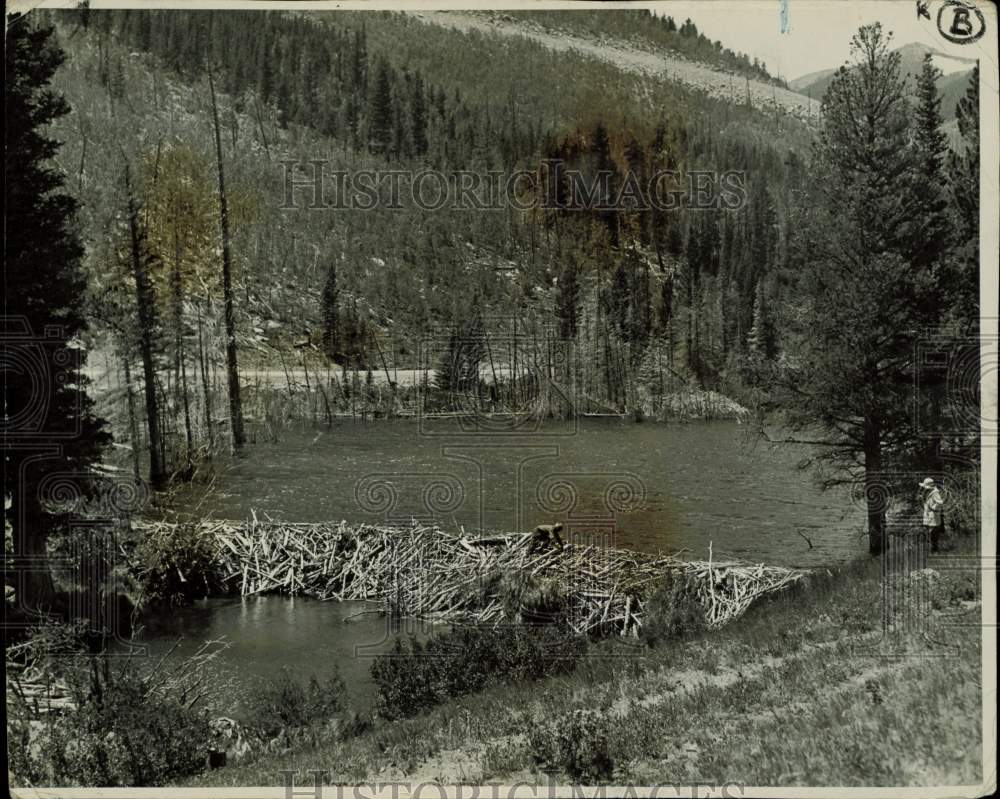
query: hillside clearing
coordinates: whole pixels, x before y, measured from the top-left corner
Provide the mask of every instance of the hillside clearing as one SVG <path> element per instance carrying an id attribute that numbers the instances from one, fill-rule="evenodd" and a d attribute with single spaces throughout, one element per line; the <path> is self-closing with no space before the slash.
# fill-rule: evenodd
<path id="1" fill-rule="evenodd" d="M 805 120 L 818 113 L 819 105 L 804 95 L 761 82 L 726 73 L 686 59 L 678 54 L 667 51 L 653 52 L 634 43 L 608 38 L 595 41 L 561 31 L 554 31 L 499 15 L 484 16 L 452 12 L 408 12 L 423 21 L 464 31 L 474 30 L 505 36 L 518 36 L 530 39 L 558 52 L 574 51 L 613 64 L 624 71 L 673 80 L 705 92 L 711 96 L 741 104 L 746 102 L 748 92 L 752 106 L 766 108 L 779 108 Z"/>

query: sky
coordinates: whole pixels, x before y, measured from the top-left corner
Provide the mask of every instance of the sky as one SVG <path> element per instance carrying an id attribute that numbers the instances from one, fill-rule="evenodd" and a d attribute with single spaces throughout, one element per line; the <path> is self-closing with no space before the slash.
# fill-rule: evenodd
<path id="1" fill-rule="evenodd" d="M 915 0 L 788 0 L 789 32 L 781 33 L 780 0 L 667 0 L 650 6 L 658 13 L 669 14 L 679 23 L 689 17 L 705 35 L 731 49 L 761 58 L 771 73 L 791 80 L 811 72 L 838 66 L 848 59 L 850 38 L 862 24 L 878 21 L 894 34 L 894 46 L 917 42 L 931 46 L 945 54 L 965 58 L 979 58 L 995 63 L 997 53 L 989 51 L 989 35 L 975 43 L 965 45 L 951 44 L 939 34 L 936 21 L 938 10 L 944 0 L 929 0 L 930 20 L 918 18 Z M 997 20 L 982 4 L 989 25 Z M 940 62 L 939 66 L 947 72 L 948 62 Z"/>

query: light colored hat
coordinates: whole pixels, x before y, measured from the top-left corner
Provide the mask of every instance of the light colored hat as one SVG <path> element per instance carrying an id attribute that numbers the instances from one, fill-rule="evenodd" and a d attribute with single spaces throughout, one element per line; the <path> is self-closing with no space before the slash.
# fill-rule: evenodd
<path id="1" fill-rule="evenodd" d="M 931 488 L 935 486 L 935 483 L 933 479 L 927 476 L 920 484 L 920 488 Z"/>

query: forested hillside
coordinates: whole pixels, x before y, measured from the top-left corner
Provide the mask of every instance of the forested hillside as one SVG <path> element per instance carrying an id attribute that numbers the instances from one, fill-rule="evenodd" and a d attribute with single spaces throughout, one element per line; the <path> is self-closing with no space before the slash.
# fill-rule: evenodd
<path id="1" fill-rule="evenodd" d="M 573 385 L 586 410 L 657 414 L 668 391 L 687 385 L 745 399 L 791 352 L 803 333 L 800 271 L 810 263 L 809 244 L 801 235 L 813 127 L 775 109 L 719 99 L 675 80 L 630 72 L 575 51 L 554 52 L 529 38 L 450 26 L 399 13 L 93 12 L 54 13 L 69 58 L 56 79 L 74 111 L 58 123 L 61 166 L 81 201 L 94 307 L 108 368 L 141 357 L 149 384 L 147 417 L 163 415 L 178 450 L 193 452 L 201 419 L 209 446 L 225 410 L 211 410 L 223 395 L 215 377 L 231 317 L 234 343 L 250 382 L 269 369 L 341 370 L 340 398 L 321 395 L 326 410 L 372 391 L 357 386 L 357 372 L 396 382 L 399 370 L 426 368 L 420 348 L 431 341 L 437 385 L 448 392 L 475 393 L 492 408 L 518 405 L 518 368 L 542 363 L 552 384 Z M 429 169 L 475 176 L 524 174 L 513 196 L 493 208 L 427 207 L 413 200 L 419 174 Z M 380 184 L 367 207 L 314 207 L 308 186 L 317 169 L 328 175 L 399 172 L 398 201 Z M 709 63 L 769 79 L 763 67 L 708 43 L 691 27 L 660 20 L 640 35 L 662 46 L 683 47 Z M 650 200 L 646 178 L 666 170 L 675 175 L 670 191 L 691 188 L 692 173 L 706 172 L 708 202 L 666 208 Z M 638 16 L 536 17 L 535 24 L 562 22 L 579 33 L 610 20 L 604 37 L 637 37 Z M 555 161 L 585 176 L 608 175 L 593 203 L 566 202 L 566 186 L 545 167 Z M 577 356 L 555 376 L 550 349 L 554 341 L 570 343 Z M 232 268 L 231 314 L 226 312 L 219 254 Z M 488 361 L 493 383 L 484 400 L 477 376 Z M 227 224 L 220 251 L 218 204 L 227 195 Z M 739 189 L 734 203 L 722 195 L 730 177 Z M 153 311 L 136 315 L 136 297 Z"/>
<path id="2" fill-rule="evenodd" d="M 770 75 L 764 63 L 726 47 L 719 41 L 713 41 L 699 31 L 696 23 L 689 18 L 679 24 L 671 15 L 655 15 L 647 9 L 616 10 L 613 14 L 605 10 L 581 11 L 570 15 L 547 11 L 531 11 L 507 12 L 503 16 L 536 24 L 551 30 L 559 30 L 602 38 L 610 38 L 654 48 L 670 50 L 684 57 L 710 65 L 721 71 L 729 71 L 741 76 L 786 86 L 785 82 Z"/>
<path id="3" fill-rule="evenodd" d="M 594 337 L 602 315 L 636 331 L 611 343 L 616 348 L 675 328 L 673 361 L 710 379 L 718 376 L 730 352 L 746 348 L 757 290 L 776 305 L 785 242 L 784 183 L 796 179 L 795 142 L 806 140 L 796 123 L 715 101 L 665 82 L 654 85 L 585 58 L 569 67 L 533 43 L 459 34 L 397 15 L 345 14 L 319 20 L 299 14 L 92 13 L 88 30 L 66 19 L 64 42 L 75 56 L 61 78 L 77 114 L 73 123 L 87 133 L 88 152 L 68 134 L 65 160 L 78 165 L 80 191 L 103 158 L 120 159 L 109 143 L 122 142 L 148 192 L 165 191 L 170 169 L 205 177 L 210 159 L 206 65 L 215 64 L 234 190 L 246 201 L 234 224 L 244 292 L 242 332 L 299 320 L 288 335 L 321 343 L 323 318 L 349 329 L 328 332 L 327 339 L 352 340 L 356 324 L 404 346 L 414 335 L 464 319 L 476 294 L 487 316 L 510 317 L 522 312 L 557 323 L 567 303 L 553 287 L 568 268 L 578 273 L 581 310 Z M 746 169 L 750 202 L 738 212 L 685 213 L 621 212 L 596 220 L 585 210 L 556 214 L 424 212 L 414 208 L 360 212 L 281 211 L 283 159 L 329 158 L 332 170 L 426 165 L 440 169 L 535 169 L 542 158 L 570 154 L 612 167 L 621 176 L 629 170 Z M 104 192 L 87 203 L 94 231 L 119 212 Z M 322 290 L 335 283 L 337 314 L 321 307 Z M 346 355 L 365 364 L 368 347 L 350 345 Z M 628 285 L 629 301 L 612 299 L 615 284 Z M 771 145 L 776 124 L 785 125 L 782 147 Z"/>

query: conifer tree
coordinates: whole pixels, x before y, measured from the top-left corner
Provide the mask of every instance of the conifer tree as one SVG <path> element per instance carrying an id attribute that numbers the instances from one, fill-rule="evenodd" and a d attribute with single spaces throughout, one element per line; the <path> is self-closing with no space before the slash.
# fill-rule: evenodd
<path id="1" fill-rule="evenodd" d="M 926 53 L 916 83 L 917 104 L 915 109 L 913 136 L 916 162 L 914 171 L 915 191 L 918 203 L 914 224 L 919 226 L 913 233 L 913 250 L 911 257 L 918 268 L 927 269 L 937 262 L 948 245 L 948 227 L 946 193 L 947 189 L 944 167 L 948 147 L 941 114 L 941 98 L 936 84 L 942 73 L 934 64 L 930 53 Z"/>
<path id="2" fill-rule="evenodd" d="M 473 300 L 468 312 L 453 325 L 446 348 L 435 375 L 435 383 L 437 387 L 450 393 L 474 391 L 478 386 L 480 365 L 486 355 L 485 325 L 483 320 L 480 300 L 477 294 Z"/>
<path id="3" fill-rule="evenodd" d="M 912 244 L 912 220 L 917 202 L 912 175 L 915 151 L 911 144 L 908 103 L 898 54 L 890 49 L 890 39 L 877 24 L 863 26 L 852 40 L 853 65 L 838 70 L 823 102 L 823 125 L 813 167 L 815 178 L 803 263 L 802 294 L 809 299 L 801 343 L 788 374 L 791 421 L 798 430 L 823 430 L 815 442 L 821 446 L 819 458 L 833 468 L 823 480 L 826 485 L 845 483 L 855 486 L 867 505 L 869 551 L 876 556 L 886 548 L 886 494 L 892 471 L 906 467 L 918 440 L 913 417 L 912 330 L 921 326 L 930 281 L 906 256 Z"/>
<path id="4" fill-rule="evenodd" d="M 337 283 L 337 269 L 335 260 L 329 267 L 321 298 L 323 318 L 323 343 L 324 351 L 330 360 L 337 361 L 341 356 L 340 348 L 339 301 L 339 289 Z"/>
<path id="5" fill-rule="evenodd" d="M 559 322 L 560 337 L 565 340 L 572 340 L 576 338 L 578 323 L 578 313 L 580 289 L 578 274 L 578 268 L 575 258 L 571 255 L 568 259 L 558 281 L 556 303 Z"/>
<path id="6" fill-rule="evenodd" d="M 34 21 L 15 13 L 8 18 L 5 39 L 5 242 L 4 247 L 5 355 L 24 368 L 5 370 L 3 384 L 3 428 L 4 496 L 11 502 L 7 516 L 13 529 L 14 549 L 13 565 L 27 566 L 15 588 L 20 608 L 31 612 L 53 607 L 55 597 L 52 576 L 45 560 L 50 536 L 64 530 L 65 519 L 43 507 L 40 486 L 47 474 L 64 471 L 83 481 L 109 439 L 87 393 L 87 381 L 80 371 L 87 356 L 81 340 L 87 327 L 82 308 L 87 285 L 81 266 L 83 248 L 73 226 L 78 204 L 64 192 L 64 179 L 52 161 L 60 145 L 47 135 L 47 126 L 70 111 L 67 102 L 50 88 L 51 79 L 65 57 L 53 40 L 53 28 L 37 26 Z M 80 493 L 87 494 L 94 486 L 79 482 Z M 34 559 L 23 564 L 18 558 Z"/>
<path id="7" fill-rule="evenodd" d="M 388 64 L 383 60 L 379 62 L 370 103 L 370 112 L 368 130 L 369 150 L 374 153 L 386 153 L 392 141 L 393 129 L 393 107 L 390 72 Z"/>
<path id="8" fill-rule="evenodd" d="M 658 319 L 658 331 L 660 335 L 664 335 L 668 332 L 672 318 L 673 309 L 674 280 L 672 275 L 665 277 L 661 285 L 659 310 Z"/>
<path id="9" fill-rule="evenodd" d="M 590 149 L 594 157 L 594 171 L 599 189 L 594 195 L 598 208 L 596 215 L 607 227 L 612 247 L 618 247 L 619 240 L 618 212 L 610 208 L 618 192 L 617 168 L 611 153 L 611 144 L 608 132 L 603 123 L 598 123 L 595 127 Z"/>
<path id="10" fill-rule="evenodd" d="M 946 269 L 942 261 L 949 245 L 947 194 L 947 183 L 944 171 L 945 156 L 948 151 L 947 139 L 942 127 L 941 104 L 937 83 L 942 73 L 934 65 L 931 53 L 925 53 L 916 85 L 917 102 L 914 115 L 913 142 L 915 163 L 913 171 L 914 189 L 916 200 L 909 258 L 915 269 L 927 276 L 936 290 L 924 293 L 927 305 L 922 310 L 923 321 L 929 326 L 943 321 L 945 310 L 942 300 L 947 298 Z M 920 396 L 916 398 L 926 408 L 923 412 L 930 433 L 924 443 L 924 457 L 929 467 L 939 468 L 942 442 L 940 436 L 942 407 L 947 386 L 943 374 L 933 372 L 922 375 Z"/>
<path id="11" fill-rule="evenodd" d="M 942 286 L 960 335 L 972 335 L 979 327 L 979 199 L 980 169 L 979 100 L 979 64 L 973 70 L 967 92 L 956 106 L 956 116 L 962 143 L 957 151 L 949 154 L 948 161 L 949 186 L 952 214 L 950 239 L 954 248 L 954 256 L 947 261 L 948 269 L 943 277 Z"/>
<path id="12" fill-rule="evenodd" d="M 629 277 L 624 259 L 619 261 L 612 275 L 611 284 L 608 294 L 608 307 L 611 319 L 619 335 L 623 337 L 627 336 L 629 324 L 629 305 L 631 289 Z"/>
<path id="13" fill-rule="evenodd" d="M 747 337 L 747 345 L 750 352 L 764 359 L 771 360 L 777 356 L 777 338 L 766 295 L 763 280 L 758 280 L 754 293 L 754 298 L 752 312 L 752 324 Z"/>
<path id="14" fill-rule="evenodd" d="M 428 146 L 427 135 L 427 114 L 423 80 L 418 72 L 414 78 L 411 101 L 410 118 L 411 132 L 414 154 L 419 157 L 426 155 Z"/>

